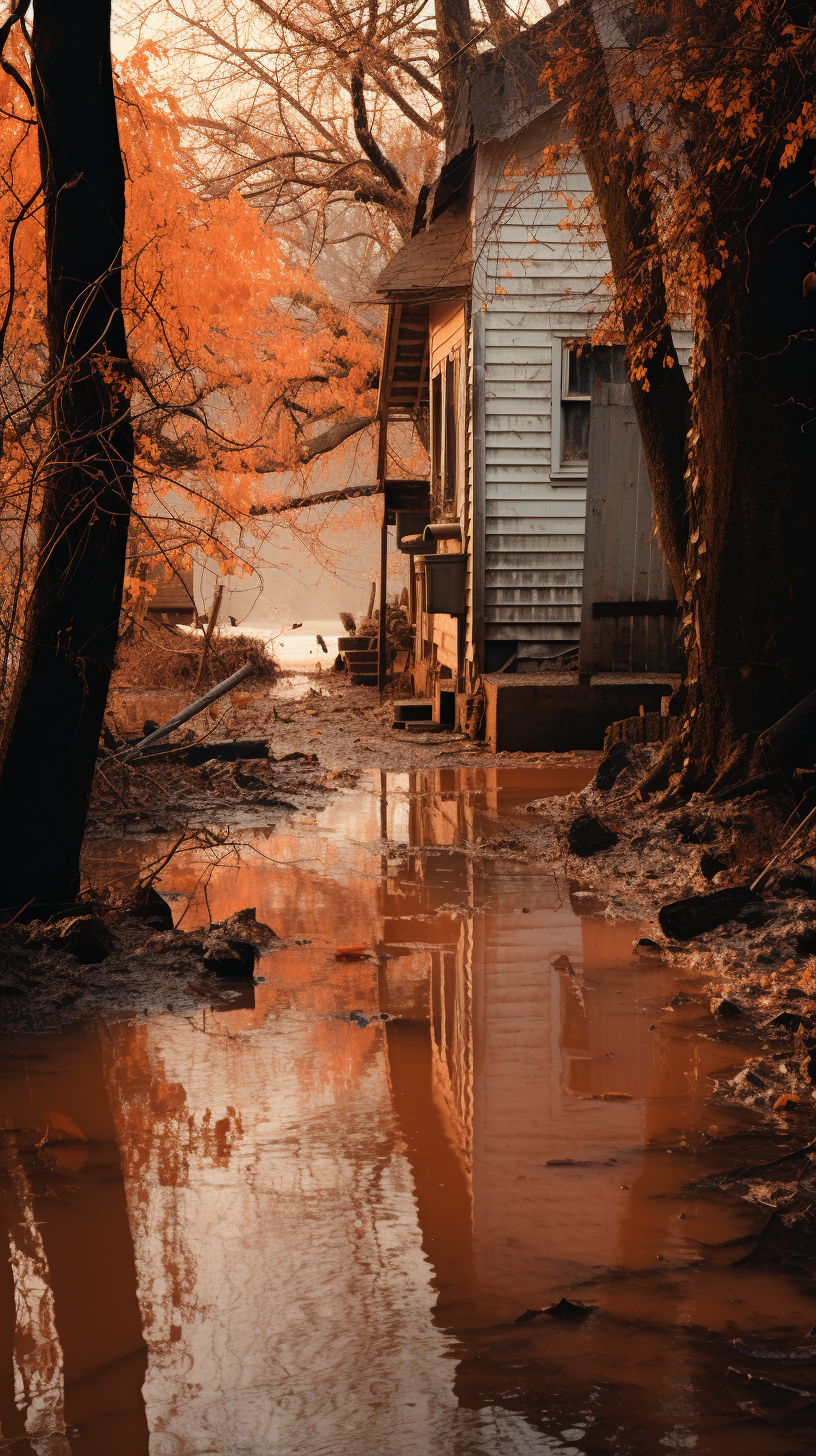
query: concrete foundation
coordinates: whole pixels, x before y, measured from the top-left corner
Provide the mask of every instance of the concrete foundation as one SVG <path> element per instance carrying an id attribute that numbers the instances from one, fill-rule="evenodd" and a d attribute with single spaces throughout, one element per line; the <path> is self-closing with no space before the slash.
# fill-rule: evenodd
<path id="1" fill-rule="evenodd" d="M 490 674 L 483 677 L 486 699 L 485 739 L 493 751 L 566 751 L 572 749 L 603 749 L 605 729 L 613 722 L 639 714 L 641 707 L 645 713 L 659 712 L 662 698 L 672 692 L 679 679 L 674 675 L 616 674 L 594 674 L 588 683 L 579 682 L 578 672 L 549 673 L 529 674 Z"/>

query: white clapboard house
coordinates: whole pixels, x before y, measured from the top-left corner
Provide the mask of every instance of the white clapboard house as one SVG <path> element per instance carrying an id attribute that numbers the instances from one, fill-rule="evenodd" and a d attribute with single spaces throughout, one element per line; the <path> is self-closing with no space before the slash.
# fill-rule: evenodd
<path id="1" fill-rule="evenodd" d="M 600 746 L 602 721 L 657 708 L 670 680 L 673 596 L 655 535 L 651 498 L 620 347 L 581 348 L 607 310 L 609 261 L 601 236 L 588 241 L 572 226 L 591 188 L 578 155 L 571 155 L 560 175 L 541 166 L 544 149 L 565 144 L 564 108 L 538 85 L 543 58 L 535 27 L 509 45 L 476 58 L 465 82 L 443 169 L 419 207 L 413 236 L 378 275 L 375 298 L 388 308 L 379 404 L 380 458 L 387 512 L 411 561 L 411 600 L 416 622 L 414 686 L 435 699 L 436 714 L 461 721 L 482 686 L 488 699 L 488 732 L 496 747 Z M 411 511 L 400 510 L 399 484 L 387 481 L 388 427 L 412 422 L 429 443 L 429 480 L 412 484 Z M 583 601 L 588 476 L 603 529 L 594 531 L 593 602 Z M 604 630 L 595 629 L 590 672 L 577 672 L 583 608 L 586 636 L 605 609 Z M 613 441 L 599 415 L 594 459 L 590 428 L 594 387 L 598 411 L 614 402 Z M 555 690 L 569 725 L 565 739 L 552 704 Z M 576 729 L 576 710 L 585 714 L 584 729 Z"/>

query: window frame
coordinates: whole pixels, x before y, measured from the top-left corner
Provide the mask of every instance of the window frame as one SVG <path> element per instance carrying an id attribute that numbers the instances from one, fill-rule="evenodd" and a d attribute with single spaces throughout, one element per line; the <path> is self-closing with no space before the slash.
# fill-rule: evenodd
<path id="1" fill-rule="evenodd" d="M 585 484 L 588 474 L 588 461 L 563 461 L 563 405 L 565 400 L 573 399 L 577 402 L 591 402 L 591 395 L 569 395 L 569 356 L 568 341 L 579 338 L 574 330 L 553 334 L 553 346 L 551 406 L 551 461 L 550 480 L 554 485 Z M 586 335 L 586 342 L 590 344 L 590 338 Z"/>

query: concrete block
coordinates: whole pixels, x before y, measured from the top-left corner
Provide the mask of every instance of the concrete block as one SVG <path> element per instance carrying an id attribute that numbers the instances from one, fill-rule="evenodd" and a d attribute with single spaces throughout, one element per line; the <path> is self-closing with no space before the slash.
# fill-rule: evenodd
<path id="1" fill-rule="evenodd" d="M 530 674 L 491 674 L 483 677 L 486 699 L 486 740 L 492 751 L 567 751 L 573 749 L 603 749 L 605 729 L 613 722 L 638 715 L 642 704 L 645 713 L 659 712 L 662 697 L 671 692 L 678 680 L 675 675 L 597 674 L 582 684 L 577 672 L 549 673 Z"/>

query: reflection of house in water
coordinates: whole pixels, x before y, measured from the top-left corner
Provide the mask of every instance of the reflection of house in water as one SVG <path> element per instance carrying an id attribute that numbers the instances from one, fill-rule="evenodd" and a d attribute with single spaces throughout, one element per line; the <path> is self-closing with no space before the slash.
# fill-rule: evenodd
<path id="1" fill-rule="evenodd" d="M 641 1095 L 648 1089 L 654 1070 L 648 1022 L 620 1014 L 622 966 L 631 976 L 631 931 L 576 917 L 566 892 L 553 875 L 531 883 L 528 867 L 506 862 L 481 862 L 465 851 L 444 857 L 449 878 L 440 886 L 434 857 L 415 857 L 422 914 L 435 914 L 432 922 L 417 921 L 414 896 L 404 922 L 392 913 L 385 925 L 385 945 L 425 940 L 428 963 L 427 1029 L 431 1083 L 425 1090 L 426 1117 L 442 1120 L 452 1161 L 466 1170 L 472 1215 L 459 1237 L 471 1244 L 473 1293 L 488 1300 L 495 1318 L 507 1318 L 549 1295 L 554 1285 L 585 1272 L 589 1248 L 593 1265 L 615 1263 L 627 1191 L 611 1186 L 606 1166 L 615 1151 L 640 1147 L 643 1132 Z M 460 841 L 473 831 L 473 809 L 463 797 L 449 804 L 439 796 L 420 795 L 412 801 L 411 844 L 416 849 Z M 406 1103 L 398 1078 L 403 1039 L 420 1034 L 394 1022 L 387 1031 L 392 1084 L 399 1108 Z M 577 1214 L 574 1197 L 565 1200 L 565 1177 L 582 1188 Z M 423 1184 L 421 1139 L 412 1157 L 415 1177 Z M 445 1288 L 452 1283 L 442 1267 L 436 1273 Z M 426 1237 L 438 1244 L 440 1233 L 426 1228 Z"/>

